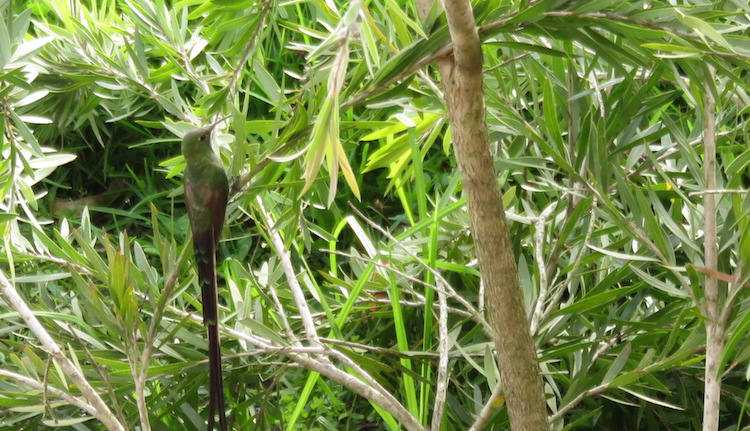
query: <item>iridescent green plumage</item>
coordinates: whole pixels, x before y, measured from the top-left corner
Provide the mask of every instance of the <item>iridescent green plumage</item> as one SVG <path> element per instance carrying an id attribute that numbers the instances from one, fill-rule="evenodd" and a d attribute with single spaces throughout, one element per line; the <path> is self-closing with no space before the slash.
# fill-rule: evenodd
<path id="1" fill-rule="evenodd" d="M 221 162 L 211 148 L 210 139 L 212 131 L 217 123 L 190 131 L 182 139 L 182 152 L 187 164 L 184 175 L 185 199 L 191 226 L 198 278 L 202 293 L 203 316 L 208 335 L 210 380 L 209 401 L 208 431 L 213 431 L 216 409 L 219 414 L 220 431 L 227 431 L 222 376 L 220 342 L 218 328 L 218 299 L 216 275 L 216 249 L 223 228 L 229 188 L 228 180 Z"/>

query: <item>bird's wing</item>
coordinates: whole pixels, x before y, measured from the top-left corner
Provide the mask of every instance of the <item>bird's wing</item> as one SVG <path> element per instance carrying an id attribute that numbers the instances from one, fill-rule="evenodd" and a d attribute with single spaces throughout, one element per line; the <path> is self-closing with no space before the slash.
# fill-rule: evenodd
<path id="1" fill-rule="evenodd" d="M 218 329 L 218 293 L 216 275 L 216 249 L 223 227 L 228 195 L 228 187 L 210 187 L 192 180 L 190 175 L 185 175 L 185 196 L 192 230 L 195 258 L 202 295 L 202 303 L 204 323 L 208 331 L 210 384 L 209 395 L 208 430 L 213 431 L 216 409 L 219 413 L 220 430 L 227 431 L 227 426 L 224 408 L 225 404 L 222 375 L 220 341 Z"/>

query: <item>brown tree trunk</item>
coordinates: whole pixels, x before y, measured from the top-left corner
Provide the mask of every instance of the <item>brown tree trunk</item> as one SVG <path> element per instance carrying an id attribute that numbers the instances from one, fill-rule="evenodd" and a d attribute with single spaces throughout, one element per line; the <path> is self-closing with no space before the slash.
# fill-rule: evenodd
<path id="1" fill-rule="evenodd" d="M 485 288 L 485 303 L 496 348 L 496 358 L 500 372 L 512 430 L 517 431 L 540 431 L 548 429 L 546 405 L 535 346 L 529 330 L 529 324 L 524 307 L 497 177 L 490 151 L 483 96 L 482 51 L 471 7 L 468 0 L 444 0 L 453 46 L 453 57 L 441 60 L 438 65 L 445 89 L 445 97 L 453 134 L 453 146 L 462 177 L 474 242 Z M 420 11 L 430 10 L 430 0 L 418 1 Z"/>

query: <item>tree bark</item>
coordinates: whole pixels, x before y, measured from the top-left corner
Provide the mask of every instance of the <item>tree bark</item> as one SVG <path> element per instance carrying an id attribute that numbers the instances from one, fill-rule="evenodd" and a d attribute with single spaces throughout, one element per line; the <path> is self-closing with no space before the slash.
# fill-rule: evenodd
<path id="1" fill-rule="evenodd" d="M 453 57 L 440 60 L 438 66 L 444 86 L 446 103 L 453 134 L 453 147 L 462 178 L 476 251 L 485 289 L 485 302 L 496 350 L 496 358 L 500 372 L 512 429 L 516 431 L 539 431 L 548 429 L 546 405 L 535 346 L 529 330 L 529 324 L 523 301 L 496 173 L 489 149 L 489 139 L 483 95 L 482 56 L 481 46 L 469 0 L 445 0 L 444 5 L 454 47 Z M 430 0 L 417 1 L 421 14 L 430 9 Z"/>
<path id="2" fill-rule="evenodd" d="M 703 431 L 717 431 L 719 427 L 719 418 L 721 387 L 721 377 L 719 371 L 719 366 L 724 347 L 725 328 L 722 319 L 722 315 L 719 291 L 717 278 L 706 275 L 704 296 L 705 300 L 706 351 L 704 395 Z M 710 85 L 704 84 L 703 114 L 704 172 L 706 190 L 716 190 L 716 169 L 715 102 Z M 704 205 L 704 252 L 705 266 L 713 271 L 718 271 L 718 249 L 715 194 L 707 193 L 703 195 Z M 706 82 L 713 78 L 713 72 L 706 77 Z"/>

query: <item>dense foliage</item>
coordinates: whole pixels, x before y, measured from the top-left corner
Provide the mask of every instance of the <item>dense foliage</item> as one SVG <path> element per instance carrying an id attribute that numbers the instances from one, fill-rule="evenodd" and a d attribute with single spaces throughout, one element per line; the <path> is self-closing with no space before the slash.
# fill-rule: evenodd
<path id="1" fill-rule="evenodd" d="M 283 2 L 164 0 L 90 1 L 0 1 L 0 182 L 1 284 L 18 291 L 51 336 L 127 428 L 183 430 L 203 429 L 207 385 L 206 348 L 181 187 L 180 135 L 218 115 L 232 115 L 216 135 L 217 148 L 234 182 L 219 265 L 226 386 L 234 429 L 399 429 L 399 410 L 429 427 L 437 394 L 446 396 L 441 430 L 468 430 L 485 404 L 492 406 L 489 430 L 508 427 L 501 395 L 491 395 L 498 376 L 484 322 L 482 292 L 439 82 L 430 61 L 450 51 L 445 19 L 435 9 L 423 24 L 409 1 Z M 716 195 L 720 297 L 727 330 L 720 371 L 722 382 L 721 429 L 749 427 L 750 299 L 750 216 L 747 127 L 750 8 L 743 1 L 537 1 L 495 0 L 474 5 L 485 53 L 487 118 L 533 335 L 537 343 L 554 429 L 699 429 L 702 421 L 705 346 L 704 253 L 705 193 Z M 0 426 L 15 429 L 104 429 L 63 393 L 83 401 L 83 395 L 5 296 L 0 295 Z M 716 142 L 718 190 L 706 190 L 705 135 L 710 123 Z M 437 385 L 440 355 L 448 356 L 446 389 Z M 448 325 L 447 337 L 438 337 L 441 317 Z M 364 385 L 384 398 L 365 398 Z"/>

